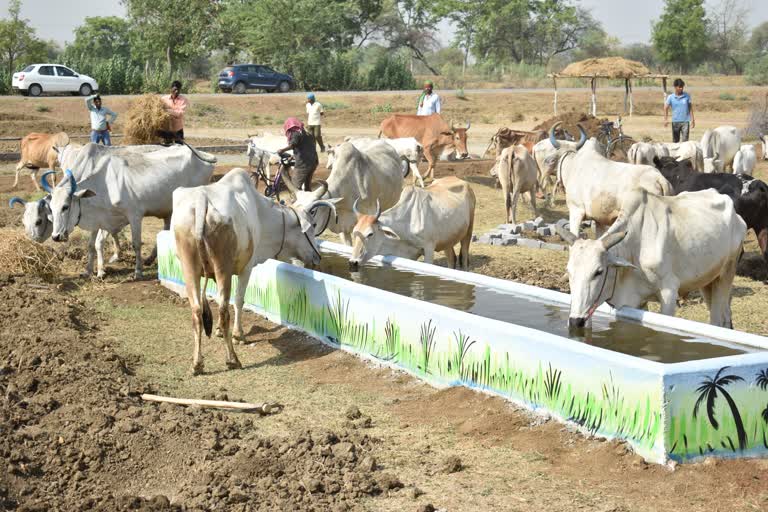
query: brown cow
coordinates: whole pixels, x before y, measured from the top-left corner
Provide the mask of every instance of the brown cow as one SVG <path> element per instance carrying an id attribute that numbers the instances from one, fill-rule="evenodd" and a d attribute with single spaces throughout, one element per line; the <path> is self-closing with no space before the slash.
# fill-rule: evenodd
<path id="1" fill-rule="evenodd" d="M 467 144 L 467 132 L 471 126 L 468 121 L 465 128 L 459 128 L 445 122 L 439 113 L 426 116 L 399 114 L 393 114 L 382 121 L 380 125 L 379 137 L 384 136 L 391 139 L 413 137 L 422 145 L 425 157 L 429 165 L 427 172 L 424 176 L 434 178 L 434 166 L 442 150 L 446 147 L 454 147 L 461 157 L 465 159 L 468 155 Z"/>
<path id="2" fill-rule="evenodd" d="M 534 145 L 541 140 L 547 139 L 548 135 L 546 131 L 542 130 L 527 131 L 510 129 L 511 128 L 503 127 L 498 130 L 491 139 L 491 143 L 487 149 L 493 148 L 496 157 L 500 156 L 503 149 L 517 145 L 524 145 L 530 154 Z"/>
<path id="3" fill-rule="evenodd" d="M 31 169 L 31 178 L 37 190 L 41 190 L 37 180 L 36 173 L 40 168 L 55 170 L 58 156 L 54 148 L 69 145 L 69 136 L 64 132 L 60 132 L 53 134 L 33 132 L 24 137 L 21 142 L 21 158 L 16 167 L 16 173 L 13 188 L 17 187 L 21 169 L 25 167 Z M 52 175 L 54 186 L 55 184 L 55 175 Z"/>

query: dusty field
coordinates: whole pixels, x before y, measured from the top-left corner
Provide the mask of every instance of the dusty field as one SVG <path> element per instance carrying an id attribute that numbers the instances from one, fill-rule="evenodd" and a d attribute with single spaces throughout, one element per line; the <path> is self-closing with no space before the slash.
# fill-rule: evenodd
<path id="1" fill-rule="evenodd" d="M 101 283 L 75 277 L 84 265 L 84 241 L 75 236 L 68 249 L 61 248 L 66 276 L 58 286 L 0 273 L 1 327 L 6 335 L 0 349 L 0 510 L 138 509 L 243 510 L 429 510 L 427 503 L 448 510 L 597 510 L 608 511 L 683 510 L 768 510 L 767 461 L 712 461 L 670 469 L 644 463 L 619 443 L 588 439 L 559 424 L 542 420 L 497 398 L 462 389 L 434 390 L 407 376 L 377 368 L 250 314 L 246 318 L 247 345 L 236 347 L 245 369 L 226 372 L 222 345 L 215 339 L 204 344 L 208 374 L 188 378 L 192 347 L 188 305 L 152 281 L 154 266 L 144 282 L 130 282 L 133 257 L 108 266 L 108 278 Z M 560 279 L 568 255 L 547 251 L 474 245 L 472 249 L 472 271 L 567 291 Z M 751 233 L 734 292 L 735 328 L 768 334 L 764 313 L 768 297 L 765 270 L 757 258 L 754 237 Z M 284 411 L 268 418 L 143 404 L 136 394 L 146 391 L 185 397 L 214 397 L 284 403 Z M 481 233 L 503 222 L 501 195 L 487 175 L 490 162 L 440 163 L 437 176 L 456 174 L 470 180 L 478 197 L 476 232 Z M 727 122 L 741 125 L 747 116 L 744 107 L 726 112 L 715 109 L 698 115 L 701 128 Z M 694 295 L 682 304 L 680 316 L 702 320 L 707 310 Z M 640 130 L 661 134 L 658 116 L 637 116 L 630 122 Z M 337 133 L 367 133 L 372 129 L 369 118 L 350 119 Z M 7 205 L 12 181 L 11 166 L 0 167 L 0 201 Z M 20 210 L 0 209 L 0 227 L 20 226 Z M 221 137 L 247 128 L 212 128 L 199 124 L 196 134 Z M 149 253 L 160 221 L 145 221 L 145 255 Z M 566 216 L 561 197 L 551 210 L 539 211 L 549 221 Z M 36 197 L 25 174 L 19 196 Z M 273 101 L 267 97 L 232 98 L 236 108 L 242 102 Z M 0 130 L 13 135 L 24 129 L 0 121 Z M 216 173 L 246 163 L 233 156 Z M 48 98 L 52 102 L 72 102 L 72 117 L 79 114 L 71 98 Z M 530 101 L 547 104 L 552 98 L 542 92 Z M 500 105 L 518 101 L 517 96 L 499 96 Z M 523 204 L 518 216 L 529 219 L 534 214 Z M 762 162 L 757 176 L 768 178 L 768 165 Z M 529 127 L 534 123 L 522 120 L 515 125 Z M 491 133 L 490 123 L 477 133 Z M 124 234 L 124 253 L 131 252 Z"/>

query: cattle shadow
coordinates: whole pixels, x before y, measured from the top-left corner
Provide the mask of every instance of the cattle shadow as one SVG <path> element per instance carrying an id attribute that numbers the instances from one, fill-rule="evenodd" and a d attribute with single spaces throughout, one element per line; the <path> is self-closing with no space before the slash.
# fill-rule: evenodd
<path id="1" fill-rule="evenodd" d="M 279 353 L 268 359 L 244 366 L 243 369 L 257 369 L 265 367 L 273 367 L 286 366 L 327 356 L 338 349 L 329 346 L 314 338 L 286 326 L 277 325 L 273 328 L 268 329 L 252 327 L 246 339 L 254 334 L 274 333 L 282 329 L 281 333 L 275 337 L 259 341 L 246 342 L 245 346 L 256 348 L 265 343 L 276 349 Z M 234 345 L 236 350 L 245 345 Z M 222 374 L 228 370 L 221 370 Z"/>
<path id="2" fill-rule="evenodd" d="M 761 282 L 765 283 L 768 279 L 768 266 L 760 253 L 744 253 L 737 267 L 737 275 Z"/>

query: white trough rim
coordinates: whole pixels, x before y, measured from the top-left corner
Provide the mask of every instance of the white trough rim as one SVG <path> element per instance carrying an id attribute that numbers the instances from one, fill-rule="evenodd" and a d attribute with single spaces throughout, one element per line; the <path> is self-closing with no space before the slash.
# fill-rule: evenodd
<path id="1" fill-rule="evenodd" d="M 747 332 L 719 327 L 708 324 L 628 307 L 616 309 L 607 304 L 602 304 L 596 311 L 616 318 L 630 320 L 645 326 L 662 328 L 680 333 L 700 336 L 768 351 L 768 338 Z M 523 295 L 561 304 L 570 304 L 570 295 L 560 292 L 503 279 L 491 277 L 467 271 L 463 271 L 389 255 L 378 255 L 369 260 L 374 263 L 385 264 L 398 268 L 496 289 L 519 295 Z M 662 370 L 662 374 L 676 374 L 688 371 L 701 371 L 709 368 L 718 369 L 723 366 L 732 366 L 768 362 L 768 352 L 758 352 L 675 363 L 661 363 L 586 344 L 590 350 L 599 350 L 618 355 L 637 361 L 642 361 L 647 368 Z M 321 239 L 318 244 L 323 250 L 351 257 L 352 247 L 342 244 Z M 576 341 L 557 335 L 547 333 L 571 344 L 586 345 Z M 473 314 L 448 308 L 458 313 Z M 508 325 L 520 325 L 501 322 Z M 490 322 L 495 320 L 484 318 Z"/>

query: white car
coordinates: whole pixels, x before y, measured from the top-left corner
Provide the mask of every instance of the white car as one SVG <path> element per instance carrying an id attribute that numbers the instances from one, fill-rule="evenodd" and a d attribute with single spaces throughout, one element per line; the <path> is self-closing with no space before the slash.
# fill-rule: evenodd
<path id="1" fill-rule="evenodd" d="M 34 64 L 26 67 L 23 71 L 13 74 L 12 81 L 13 90 L 29 96 L 39 96 L 44 93 L 75 93 L 84 96 L 89 96 L 98 90 L 98 83 L 91 77 L 79 74 L 67 67 L 55 64 Z"/>

